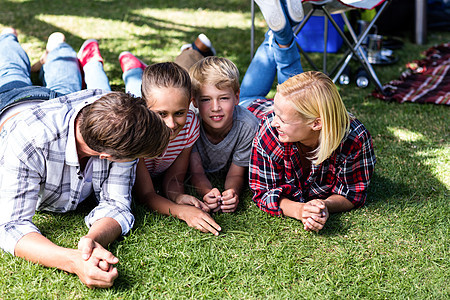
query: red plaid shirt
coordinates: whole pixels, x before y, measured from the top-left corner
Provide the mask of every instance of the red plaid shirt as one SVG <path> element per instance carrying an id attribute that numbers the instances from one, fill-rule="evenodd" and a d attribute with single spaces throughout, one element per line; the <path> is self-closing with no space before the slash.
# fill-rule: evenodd
<path id="1" fill-rule="evenodd" d="M 260 209 L 272 215 L 281 215 L 282 211 L 279 206 L 280 195 L 295 201 L 305 202 L 315 199 L 324 199 L 334 194 L 342 195 L 357 207 L 362 206 L 366 199 L 367 190 L 374 168 L 376 161 L 370 134 L 359 120 L 355 119 L 351 121 L 349 132 L 331 156 L 319 165 L 312 165 L 311 170 L 306 182 L 301 180 L 303 173 L 300 160 L 300 153 L 295 143 L 283 143 L 279 141 L 277 131 L 270 124 L 275 114 L 271 113 L 262 119 L 259 131 L 253 141 L 249 173 L 250 187 L 254 193 L 253 200 Z M 248 109 L 260 118 L 263 111 L 267 112 L 268 104 L 264 109 L 256 103 Z"/>

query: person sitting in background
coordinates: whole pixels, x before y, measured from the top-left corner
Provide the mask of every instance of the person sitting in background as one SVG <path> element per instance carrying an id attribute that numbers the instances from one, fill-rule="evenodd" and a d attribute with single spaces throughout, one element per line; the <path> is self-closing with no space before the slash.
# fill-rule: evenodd
<path id="1" fill-rule="evenodd" d="M 144 101 L 123 93 L 107 91 L 109 86 L 101 85 L 104 74 L 97 42 L 90 41 L 84 44 L 78 55 L 86 73 L 87 85 L 106 88 L 81 91 L 82 81 L 76 52 L 66 43 L 63 33 L 54 33 L 49 38 L 46 49 L 48 53 L 42 69 L 45 86 L 33 86 L 30 79 L 30 63 L 27 55 L 18 42 L 17 33 L 13 28 L 5 28 L 0 35 L 0 160 L 0 247 L 7 252 L 32 262 L 74 273 L 89 287 L 111 287 L 118 276 L 118 271 L 114 266 L 119 260 L 105 248 L 118 237 L 127 233 L 133 225 L 134 218 L 131 212 L 131 191 L 135 178 L 136 159 L 142 156 L 155 157 L 164 151 L 168 142 L 169 130 L 156 114 L 148 110 Z M 36 210 L 62 213 L 73 210 L 93 195 L 98 203 L 84 219 L 90 230 L 79 240 L 77 249 L 60 247 L 43 236 L 32 220 Z"/>
<path id="2" fill-rule="evenodd" d="M 240 105 L 248 108 L 255 99 L 264 99 L 269 92 L 276 76 L 279 85 L 292 76 L 303 72 L 299 52 L 294 41 L 294 34 L 292 28 L 300 22 L 303 18 L 303 10 L 301 1 L 295 0 L 255 0 L 261 10 L 269 28 L 265 35 L 265 39 L 258 48 L 243 78 L 241 85 Z"/>

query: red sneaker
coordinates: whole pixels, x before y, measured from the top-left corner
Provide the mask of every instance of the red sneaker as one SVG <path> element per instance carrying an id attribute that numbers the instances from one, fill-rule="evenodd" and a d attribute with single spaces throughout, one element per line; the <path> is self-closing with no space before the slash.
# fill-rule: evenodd
<path id="1" fill-rule="evenodd" d="M 79 51 L 77 55 L 80 63 L 81 67 L 84 67 L 89 61 L 94 60 L 99 61 L 103 63 L 103 59 L 100 53 L 98 42 L 97 40 L 93 39 L 89 39 L 84 42 Z"/>
<path id="2" fill-rule="evenodd" d="M 119 61 L 123 72 L 125 72 L 131 69 L 137 68 L 141 68 L 143 70 L 148 66 L 140 60 L 130 52 L 126 51 L 123 52 L 119 54 Z"/>

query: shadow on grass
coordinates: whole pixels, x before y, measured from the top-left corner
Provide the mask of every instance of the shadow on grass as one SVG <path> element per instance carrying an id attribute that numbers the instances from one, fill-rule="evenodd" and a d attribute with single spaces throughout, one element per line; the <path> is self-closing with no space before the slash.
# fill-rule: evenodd
<path id="1" fill-rule="evenodd" d="M 397 207 L 441 197 L 439 193 L 448 195 L 448 189 L 433 173 L 433 167 L 423 162 L 434 158 L 432 152 L 442 146 L 448 138 L 448 124 L 449 110 L 445 107 L 433 107 L 428 105 L 383 103 L 379 100 L 372 98 L 361 103 L 364 96 L 351 96 L 354 100 L 346 106 L 361 119 L 373 136 L 378 161 L 369 191 L 366 207 L 372 209 L 387 207 Z M 182 9 L 250 12 L 250 2 L 241 0 L 193 1 L 177 1 L 173 0 L 143 1 L 93 1 L 89 0 L 75 1 L 2 1 L 1 24 L 5 26 L 12 26 L 29 36 L 33 36 L 45 43 L 49 35 L 55 31 L 61 31 L 66 34 L 67 41 L 76 49 L 85 39 L 38 19 L 41 14 L 60 16 L 68 16 L 72 15 L 103 20 L 125 21 L 138 27 L 146 26 L 164 31 L 178 30 L 177 39 L 180 45 L 185 41 L 193 40 L 198 33 L 207 30 L 220 54 L 229 52 L 238 55 L 233 60 L 237 66 L 247 66 L 249 61 L 249 44 L 233 37 L 240 36 L 250 36 L 248 30 L 232 27 L 221 29 L 206 26 L 191 26 L 173 20 L 168 21 L 161 18 L 145 17 L 135 12 L 147 8 L 162 9 L 167 8 Z M 114 66 L 108 77 L 121 78 L 121 72 L 117 59 L 125 40 L 114 41 L 118 46 L 101 50 L 106 62 L 113 62 Z M 164 48 L 167 43 L 174 43 L 167 36 L 150 34 L 137 36 L 143 43 L 140 47 Z M 397 128 L 420 134 L 423 138 L 416 141 L 406 141 L 393 134 L 392 128 Z M 334 227 L 330 232 L 345 230 L 346 226 L 341 226 L 339 220 L 345 213 L 331 216 L 329 223 Z M 237 213 L 247 213 L 248 209 L 253 203 L 248 199 L 240 204 Z M 145 57 L 146 63 L 154 63 L 159 58 Z M 123 85 L 112 85 L 113 90 L 123 90 Z M 351 88 L 341 88 L 348 98 Z M 434 118 L 439 110 L 443 111 L 441 119 Z M 257 30 L 256 35 L 262 36 L 263 32 Z M 356 91 L 362 95 L 368 92 Z M 103 26 L 99 20 L 99 27 Z M 392 66 L 392 70 L 399 67 Z M 433 122 L 428 122 L 431 117 Z M 245 197 L 250 197 L 248 192 Z"/>
<path id="2" fill-rule="evenodd" d="M 107 1 L 93 1 L 89 0 L 75 1 L 51 1 L 38 0 L 34 1 L 2 1 L 1 24 L 5 26 L 12 26 L 27 35 L 37 38 L 45 44 L 49 35 L 56 31 L 66 34 L 66 41 L 76 50 L 84 42 L 84 38 L 39 19 L 41 14 L 59 16 L 79 16 L 85 18 L 96 18 L 108 21 L 123 21 L 138 27 L 146 26 L 160 31 L 175 32 L 179 47 L 187 41 L 193 41 L 199 33 L 205 32 L 211 38 L 216 49 L 221 53 L 237 53 L 238 57 L 233 61 L 239 66 L 247 66 L 250 59 L 249 51 L 250 47 L 249 43 L 242 43 L 239 39 L 235 39 L 236 35 L 250 37 L 249 30 L 231 26 L 224 29 L 216 29 L 205 23 L 200 26 L 193 26 L 173 20 L 169 21 L 162 19 L 140 15 L 134 12 L 145 9 L 190 9 L 198 11 L 205 10 L 215 11 L 250 12 L 250 1 L 234 0 L 203 1 L 199 0 L 189 1 L 177 1 L 173 0 L 163 1 L 121 1 L 117 0 Z M 118 57 L 120 52 L 134 49 L 126 49 L 126 45 L 129 40 L 122 40 L 118 39 L 115 47 L 103 46 L 100 40 L 100 47 L 105 63 L 112 64 L 112 70 L 108 70 L 108 75 L 111 81 L 121 78 L 122 72 L 118 63 Z M 169 35 L 152 34 L 140 35 L 136 33 L 131 33 L 140 41 L 139 48 L 152 49 L 161 49 L 174 42 L 174 38 Z M 149 56 L 140 58 L 148 64 L 160 62 L 159 58 Z M 121 90 L 123 86 L 114 85 L 112 90 Z M 97 23 L 99 28 L 103 27 L 101 20 Z M 257 36 L 262 36 L 264 32 L 256 32 Z"/>

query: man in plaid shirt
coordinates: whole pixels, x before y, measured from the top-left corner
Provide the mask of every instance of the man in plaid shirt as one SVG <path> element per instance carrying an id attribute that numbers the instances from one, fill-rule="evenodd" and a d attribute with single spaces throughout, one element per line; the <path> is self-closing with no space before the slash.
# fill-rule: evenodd
<path id="1" fill-rule="evenodd" d="M 330 212 L 344 211 L 363 205 L 366 199 L 367 190 L 376 162 L 370 134 L 361 122 L 348 114 L 334 84 L 326 75 L 318 72 L 307 72 L 295 76 L 278 86 L 274 101 L 273 112 L 267 113 L 271 108 L 269 100 L 255 101 L 249 108 L 254 114 L 263 119 L 258 133 L 254 139 L 250 164 L 250 186 L 254 193 L 253 200 L 260 209 L 272 215 L 286 215 L 301 220 L 305 230 L 319 231 L 324 226 Z"/>
<path id="2" fill-rule="evenodd" d="M 128 94 L 99 90 L 86 90 L 51 99 L 64 89 L 71 89 L 70 84 L 61 84 L 54 90 L 38 86 L 32 86 L 29 80 L 29 60 L 17 41 L 17 34 L 12 28 L 0 35 L 0 73 L 5 75 L 0 76 L 0 192 L 0 247 L 7 252 L 45 266 L 58 268 L 76 274 L 88 287 L 110 287 L 119 274 L 114 266 L 119 260 L 104 248 L 122 234 L 126 234 L 134 224 L 134 218 L 130 210 L 132 188 L 135 178 L 136 158 L 141 157 L 154 157 L 163 152 L 168 142 L 169 130 L 159 116 L 148 109 L 145 102 Z M 80 239 L 77 249 L 59 247 L 43 236 L 32 221 L 36 210 L 62 213 L 73 210 L 93 194 L 99 204 L 84 218 L 90 230 Z M 62 42 L 49 55 L 66 52 L 60 71 L 67 74 L 52 74 L 56 81 L 68 74 L 79 72 L 76 54 L 67 44 Z M 50 68 L 51 62 L 46 61 L 46 68 Z M 68 78 L 76 80 L 76 76 Z"/>

